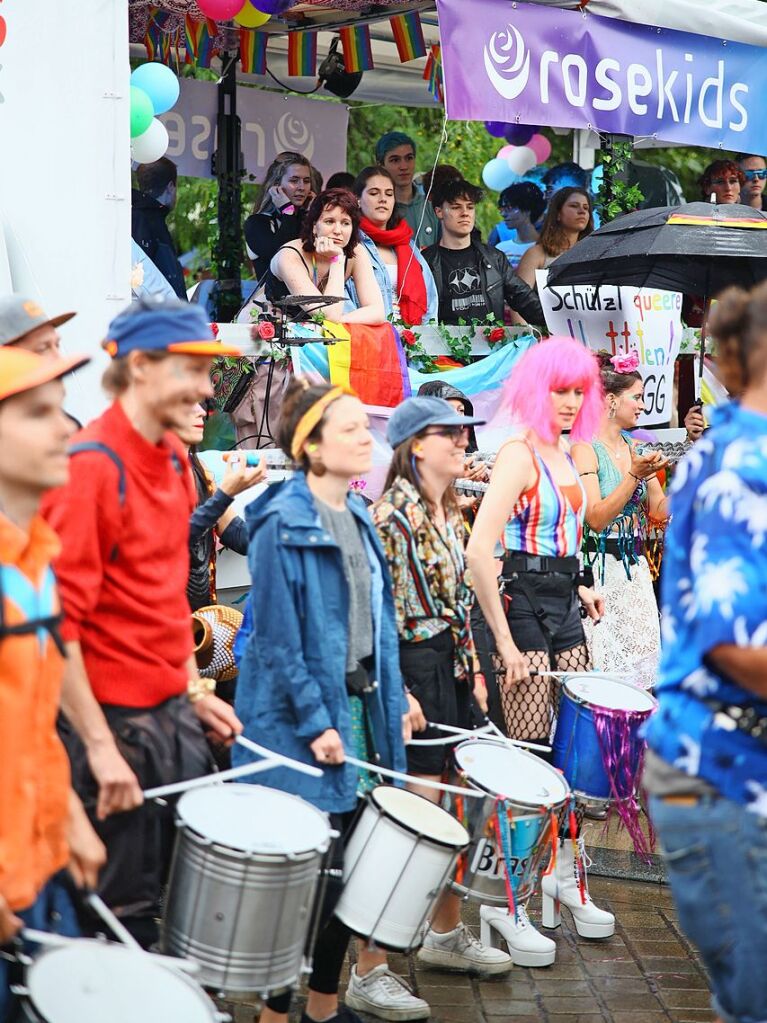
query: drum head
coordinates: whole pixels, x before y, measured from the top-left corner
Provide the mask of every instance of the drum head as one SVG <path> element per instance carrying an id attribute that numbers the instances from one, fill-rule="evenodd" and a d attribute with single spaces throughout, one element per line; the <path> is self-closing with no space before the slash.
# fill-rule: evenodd
<path id="1" fill-rule="evenodd" d="M 216 844 L 239 850 L 267 855 L 292 855 L 326 849 L 330 840 L 330 828 L 326 816 L 301 798 L 262 786 L 226 783 L 189 791 L 182 796 L 177 809 L 180 820 L 193 831 Z"/>
<path id="2" fill-rule="evenodd" d="M 427 837 L 438 843 L 459 848 L 469 845 L 470 838 L 463 826 L 448 812 L 424 797 L 401 788 L 390 786 L 380 786 L 371 791 L 371 798 L 375 805 L 387 815 L 413 833 Z"/>
<path id="3" fill-rule="evenodd" d="M 550 807 L 564 802 L 569 796 L 569 788 L 565 779 L 555 768 L 530 752 L 499 742 L 488 740 L 472 740 L 458 745 L 454 751 L 456 764 L 474 786 L 492 795 L 505 798 L 514 804 L 525 807 Z"/>
<path id="4" fill-rule="evenodd" d="M 608 710 L 618 710 L 626 712 L 640 712 L 649 713 L 657 706 L 657 702 L 646 690 L 641 689 L 626 681 L 595 673 L 585 673 L 566 677 L 564 684 L 565 691 L 579 703 Z"/>
<path id="5" fill-rule="evenodd" d="M 27 976 L 29 996 L 35 1009 L 49 1023 L 159 1023 L 169 1023 L 173 1020 L 182 1020 L 186 1023 L 212 1023 L 216 1018 L 214 1006 L 196 983 L 184 975 L 158 963 L 149 955 L 121 946 L 83 939 L 63 947 L 44 951 L 33 963 Z"/>

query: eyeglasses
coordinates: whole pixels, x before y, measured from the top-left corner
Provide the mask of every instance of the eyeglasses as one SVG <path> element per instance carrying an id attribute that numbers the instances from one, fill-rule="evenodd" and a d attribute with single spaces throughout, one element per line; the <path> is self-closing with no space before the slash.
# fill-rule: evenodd
<path id="1" fill-rule="evenodd" d="M 743 170 L 746 180 L 750 181 L 759 180 L 767 180 L 767 169 L 760 170 Z"/>
<path id="2" fill-rule="evenodd" d="M 497 208 L 501 211 L 512 212 L 520 212 L 520 208 L 518 206 L 506 204 L 499 204 Z"/>
<path id="3" fill-rule="evenodd" d="M 713 178 L 711 183 L 714 185 L 729 185 L 733 186 L 739 184 L 739 178 L 735 177 L 724 178 L 722 177 L 716 177 L 718 178 Z"/>
<path id="4" fill-rule="evenodd" d="M 468 431 L 468 427 L 457 425 L 452 426 L 445 426 L 430 430 L 426 432 L 425 436 L 440 436 L 452 439 L 454 443 L 458 443 Z"/>

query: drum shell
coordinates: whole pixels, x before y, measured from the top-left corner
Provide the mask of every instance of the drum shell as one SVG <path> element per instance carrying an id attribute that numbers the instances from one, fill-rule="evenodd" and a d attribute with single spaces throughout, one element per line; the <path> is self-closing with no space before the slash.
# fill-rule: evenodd
<path id="1" fill-rule="evenodd" d="M 168 953 L 191 958 L 200 965 L 199 982 L 223 992 L 267 994 L 295 984 L 300 978 L 323 859 L 324 850 L 313 850 L 296 855 L 270 855 L 245 852 L 212 842 L 178 820 L 178 833 L 161 932 L 162 949 Z"/>

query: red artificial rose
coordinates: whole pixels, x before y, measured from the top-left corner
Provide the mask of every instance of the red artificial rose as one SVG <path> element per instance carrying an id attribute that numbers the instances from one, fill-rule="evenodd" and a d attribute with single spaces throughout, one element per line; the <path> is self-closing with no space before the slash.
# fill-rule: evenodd
<path id="1" fill-rule="evenodd" d="M 257 324 L 256 331 L 258 338 L 265 341 L 273 339 L 275 336 L 275 328 L 273 323 L 267 320 L 262 320 Z"/>
<path id="2" fill-rule="evenodd" d="M 210 325 L 213 336 L 217 339 L 219 336 L 220 330 L 217 322 L 212 322 Z"/>
<path id="3" fill-rule="evenodd" d="M 504 340 L 505 338 L 505 329 L 499 326 L 491 329 L 488 337 L 488 341 L 492 343 Z"/>
<path id="4" fill-rule="evenodd" d="M 415 334 L 412 330 L 406 329 L 402 331 L 400 335 L 403 343 L 408 346 L 412 346 L 416 344 L 417 339 Z"/>

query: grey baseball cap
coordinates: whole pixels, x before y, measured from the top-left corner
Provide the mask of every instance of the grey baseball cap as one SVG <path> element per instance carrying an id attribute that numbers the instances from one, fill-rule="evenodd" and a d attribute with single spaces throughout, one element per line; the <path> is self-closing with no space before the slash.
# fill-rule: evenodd
<path id="1" fill-rule="evenodd" d="M 406 399 L 393 411 L 387 426 L 387 440 L 394 449 L 410 438 L 422 433 L 428 426 L 458 426 L 467 427 L 484 424 L 485 420 L 475 417 L 461 416 L 445 399 L 431 396 L 417 396 Z"/>
<path id="2" fill-rule="evenodd" d="M 73 312 L 67 312 L 54 317 L 48 317 L 40 305 L 36 300 L 15 294 L 0 296 L 0 345 L 11 344 L 20 340 L 32 331 L 44 325 L 49 325 L 57 327 L 68 321 L 77 314 Z"/>

